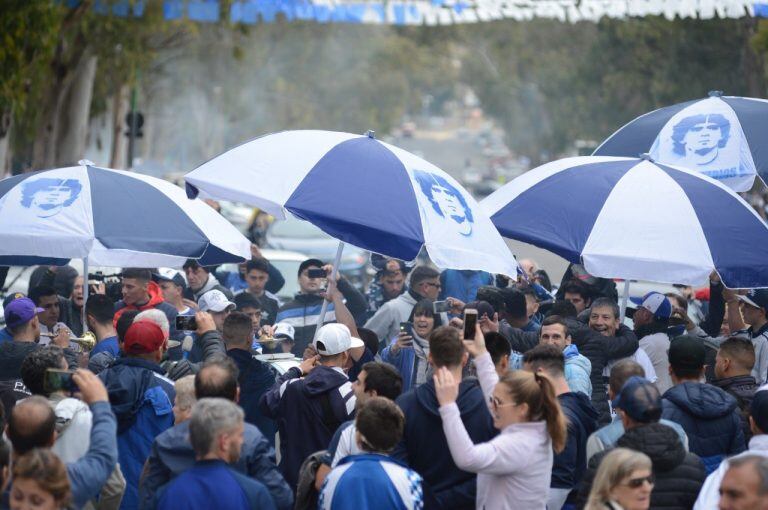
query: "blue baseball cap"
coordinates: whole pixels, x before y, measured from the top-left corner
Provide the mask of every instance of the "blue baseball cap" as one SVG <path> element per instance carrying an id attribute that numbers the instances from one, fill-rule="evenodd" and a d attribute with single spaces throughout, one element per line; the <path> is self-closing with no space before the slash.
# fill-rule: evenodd
<path id="1" fill-rule="evenodd" d="M 30 321 L 39 313 L 45 310 L 37 307 L 32 300 L 26 297 L 22 297 L 11 301 L 4 309 L 4 314 L 7 327 L 12 329 L 24 325 Z"/>
<path id="2" fill-rule="evenodd" d="M 671 318 L 672 308 L 671 302 L 665 295 L 658 292 L 653 291 L 648 293 L 640 300 L 632 298 L 632 301 L 639 307 L 644 308 L 653 314 L 656 318 L 662 320 Z"/>
<path id="3" fill-rule="evenodd" d="M 656 422 L 660 419 L 662 411 L 662 402 L 661 395 L 655 385 L 644 378 L 637 376 L 633 376 L 628 379 L 617 396 L 612 402 L 612 406 L 617 409 L 622 409 L 629 417 L 638 422 L 643 423 L 651 423 Z"/>
<path id="4" fill-rule="evenodd" d="M 768 314 L 768 289 L 751 289 L 744 295 L 738 295 L 738 299 L 751 306 L 765 310 Z"/>
<path id="5" fill-rule="evenodd" d="M 763 433 L 768 432 L 768 390 L 758 390 L 754 395 L 750 407 L 750 417 L 751 415 L 756 425 Z"/>

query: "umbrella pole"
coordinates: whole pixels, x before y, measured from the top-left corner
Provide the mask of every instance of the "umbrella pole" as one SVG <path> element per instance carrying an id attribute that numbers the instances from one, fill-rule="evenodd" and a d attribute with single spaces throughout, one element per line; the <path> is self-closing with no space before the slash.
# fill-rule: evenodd
<path id="1" fill-rule="evenodd" d="M 330 277 L 334 282 L 338 274 L 341 258 L 344 246 L 344 242 L 340 241 L 338 247 L 333 266 L 333 271 Z M 323 301 L 317 323 L 315 333 L 313 337 L 313 342 L 316 338 L 320 328 L 324 322 L 327 310 L 328 304 L 329 303 L 327 299 L 323 299 Z"/>
<path id="2" fill-rule="evenodd" d="M 619 319 L 623 322 L 625 315 L 628 300 L 629 292 L 630 280 L 628 279 L 624 281 L 624 286 L 622 295 L 620 303 L 620 312 Z"/>
<path id="3" fill-rule="evenodd" d="M 81 313 L 82 314 L 83 334 L 88 331 L 87 323 L 86 310 L 86 304 L 88 297 L 88 275 L 89 271 L 88 262 L 88 257 L 83 258 L 83 305 Z"/>

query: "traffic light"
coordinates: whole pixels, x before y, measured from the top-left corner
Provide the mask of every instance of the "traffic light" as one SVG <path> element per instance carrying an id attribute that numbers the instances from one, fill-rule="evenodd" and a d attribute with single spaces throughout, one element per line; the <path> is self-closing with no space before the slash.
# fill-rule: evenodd
<path id="1" fill-rule="evenodd" d="M 142 128 L 144 123 L 144 119 L 143 115 L 139 112 L 134 112 L 132 111 L 126 114 L 125 120 L 128 129 L 125 134 L 130 138 L 132 136 L 135 138 L 142 138 L 143 136 Z M 133 131 L 135 126 L 135 132 Z"/>

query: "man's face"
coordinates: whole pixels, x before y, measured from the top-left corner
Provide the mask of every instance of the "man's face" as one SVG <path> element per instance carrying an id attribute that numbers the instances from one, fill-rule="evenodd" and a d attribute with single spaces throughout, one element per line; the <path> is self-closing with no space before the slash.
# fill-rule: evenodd
<path id="1" fill-rule="evenodd" d="M 148 294 L 147 291 L 148 282 L 147 282 L 133 278 L 123 278 L 122 285 L 122 293 L 123 301 L 128 305 L 134 305 L 146 302 Z"/>
<path id="2" fill-rule="evenodd" d="M 73 189 L 66 186 L 49 186 L 36 192 L 33 197 L 32 203 L 33 205 L 42 209 L 51 209 L 61 205 L 68 200 L 72 198 Z"/>
<path id="3" fill-rule="evenodd" d="M 60 305 L 58 296 L 54 295 L 49 296 L 44 296 L 40 298 L 39 307 L 44 309 L 44 311 L 39 313 L 37 317 L 42 324 L 49 328 L 51 328 L 58 322 L 60 314 Z"/>
<path id="4" fill-rule="evenodd" d="M 714 367 L 715 377 L 719 379 L 725 377 L 726 366 L 725 365 L 725 358 L 722 357 L 720 351 L 718 351 L 715 358 L 715 365 Z"/>
<path id="5" fill-rule="evenodd" d="M 540 344 L 545 345 L 555 345 L 562 351 L 566 346 L 571 344 L 571 338 L 568 334 L 565 327 L 560 324 L 554 324 L 550 325 L 542 326 L 540 333 Z"/>
<path id="6" fill-rule="evenodd" d="M 436 201 L 445 217 L 452 217 L 462 222 L 465 218 L 465 214 L 464 209 L 460 202 L 454 193 L 450 190 L 434 183 L 431 189 L 433 199 Z"/>
<path id="7" fill-rule="evenodd" d="M 748 304 L 740 300 L 739 304 L 742 315 L 745 322 L 750 325 L 757 324 L 763 319 L 764 313 L 761 309 Z"/>
<path id="8" fill-rule="evenodd" d="M 189 287 L 194 291 L 201 289 L 207 282 L 208 277 L 208 273 L 202 267 L 198 266 L 194 268 L 188 267 L 185 271 Z"/>
<path id="9" fill-rule="evenodd" d="M 757 474 L 754 466 L 749 464 L 738 467 L 733 467 L 728 470 L 722 480 L 720 487 L 720 495 L 719 510 L 768 510 L 768 494 L 760 494 L 761 485 L 759 476 Z"/>
<path id="10" fill-rule="evenodd" d="M 405 280 L 403 274 L 399 270 L 395 272 L 383 275 L 380 280 L 381 287 L 385 298 L 392 299 L 400 295 L 402 292 Z"/>
<path id="11" fill-rule="evenodd" d="M 261 309 L 250 307 L 244 307 L 241 311 L 250 317 L 252 322 L 253 330 L 253 334 L 258 334 L 260 327 L 262 313 Z"/>
<path id="12" fill-rule="evenodd" d="M 177 394 L 174 400 L 174 405 L 172 409 L 174 416 L 174 423 L 178 425 L 183 422 L 188 420 L 191 416 L 191 408 L 183 408 L 178 405 L 179 398 Z"/>
<path id="13" fill-rule="evenodd" d="M 437 300 L 441 289 L 441 285 L 438 277 L 424 280 L 417 285 L 417 292 L 424 297 L 429 299 L 433 301 Z"/>
<path id="14" fill-rule="evenodd" d="M 593 307 L 590 313 L 589 322 L 589 327 L 593 330 L 598 332 L 604 336 L 614 336 L 619 327 L 619 319 L 614 316 L 612 307 L 603 307 L 597 308 Z"/>
<path id="15" fill-rule="evenodd" d="M 264 294 L 264 290 L 269 278 L 268 273 L 260 270 L 253 269 L 247 273 L 245 279 L 248 286 L 248 291 L 258 297 L 262 296 Z"/>
<path id="16" fill-rule="evenodd" d="M 722 136 L 721 128 L 715 123 L 707 120 L 706 122 L 700 123 L 695 125 L 688 130 L 683 140 L 687 152 L 694 152 L 705 153 L 716 147 Z"/>
<path id="17" fill-rule="evenodd" d="M 236 430 L 221 435 L 219 440 L 223 442 L 222 449 L 226 452 L 224 460 L 230 464 L 237 462 L 239 460 L 242 447 L 244 440 L 243 436 L 244 432 L 244 424 L 240 423 Z"/>
<path id="18" fill-rule="evenodd" d="M 577 293 L 565 292 L 564 295 L 564 299 L 572 303 L 576 309 L 577 313 L 581 313 L 585 310 L 587 306 L 587 302 L 581 294 Z"/>
<path id="19" fill-rule="evenodd" d="M 645 325 L 649 324 L 653 322 L 653 315 L 650 311 L 643 307 L 638 307 L 635 312 L 633 316 L 633 321 L 636 328 Z"/>
<path id="20" fill-rule="evenodd" d="M 163 295 L 163 299 L 167 302 L 174 303 L 178 301 L 182 297 L 182 293 L 181 288 L 174 283 L 170 281 L 160 281 L 159 286 L 161 290 Z"/>
<path id="21" fill-rule="evenodd" d="M 73 290 L 71 297 L 74 303 L 77 308 L 82 308 L 84 302 L 84 298 L 83 289 L 84 280 L 82 276 L 78 276 L 75 280 Z"/>
<path id="22" fill-rule="evenodd" d="M 311 266 L 304 269 L 298 277 L 298 281 L 301 293 L 306 294 L 318 294 L 322 288 L 324 278 L 310 278 L 307 273 L 309 269 L 322 269 L 317 266 Z"/>
<path id="23" fill-rule="evenodd" d="M 365 381 L 367 376 L 367 372 L 363 369 L 358 376 L 357 380 L 352 383 L 352 387 L 354 394 L 356 398 L 356 405 L 358 409 L 368 400 L 369 395 L 365 391 Z"/>
<path id="24" fill-rule="evenodd" d="M 209 311 L 213 319 L 216 326 L 217 331 L 222 332 L 223 330 L 223 326 L 225 319 L 230 315 L 231 311 L 229 308 L 221 312 Z"/>

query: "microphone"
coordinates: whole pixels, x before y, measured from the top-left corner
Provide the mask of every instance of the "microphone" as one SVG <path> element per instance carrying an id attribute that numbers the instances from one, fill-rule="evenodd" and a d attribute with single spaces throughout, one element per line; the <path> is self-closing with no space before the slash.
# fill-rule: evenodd
<path id="1" fill-rule="evenodd" d="M 184 337 L 182 344 L 183 355 L 183 359 L 187 360 L 192 349 L 193 345 L 193 340 L 192 336 L 188 335 Z"/>

